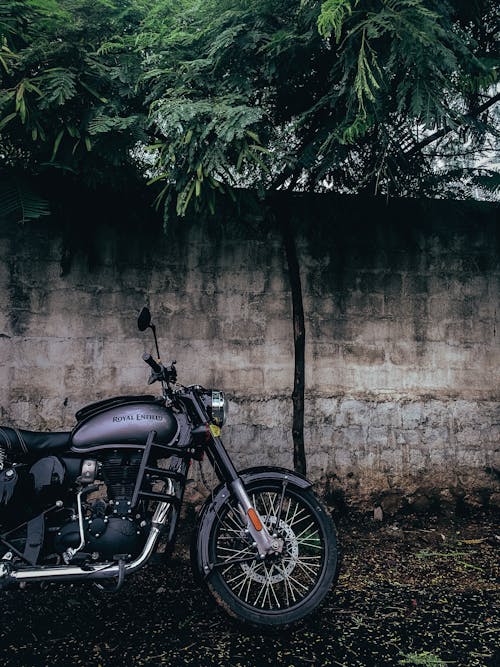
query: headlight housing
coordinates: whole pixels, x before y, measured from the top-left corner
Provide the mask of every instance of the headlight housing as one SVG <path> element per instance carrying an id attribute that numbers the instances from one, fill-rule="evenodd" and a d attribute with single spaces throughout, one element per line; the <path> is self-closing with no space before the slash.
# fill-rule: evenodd
<path id="1" fill-rule="evenodd" d="M 212 390 L 209 411 L 210 416 L 213 423 L 220 427 L 224 426 L 227 416 L 227 403 L 224 392 L 216 390 Z"/>

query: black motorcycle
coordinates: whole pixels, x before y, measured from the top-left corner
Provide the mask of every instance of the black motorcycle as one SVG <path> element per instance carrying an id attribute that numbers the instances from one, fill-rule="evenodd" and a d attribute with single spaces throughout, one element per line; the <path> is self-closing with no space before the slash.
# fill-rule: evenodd
<path id="1" fill-rule="evenodd" d="M 280 626 L 298 621 L 317 608 L 336 579 L 339 561 L 335 527 L 331 518 L 311 490 L 311 483 L 299 474 L 282 468 L 256 467 L 237 472 L 220 439 L 227 405 L 223 392 L 178 384 L 175 363 L 161 364 L 155 328 L 148 308 L 142 310 L 137 321 L 140 331 L 152 328 L 158 361 L 148 354 L 142 356 L 151 369 L 149 384 L 161 382 L 162 396 L 119 396 L 91 404 L 76 412 L 76 424 L 71 432 L 43 433 L 0 427 L 0 588 L 25 582 L 71 582 L 90 581 L 106 591 L 118 591 L 127 576 L 157 558 L 163 545 L 163 557 L 172 551 L 190 462 L 207 458 L 220 482 L 205 501 L 193 536 L 191 554 L 193 570 L 225 612 L 242 621 L 259 626 Z"/>

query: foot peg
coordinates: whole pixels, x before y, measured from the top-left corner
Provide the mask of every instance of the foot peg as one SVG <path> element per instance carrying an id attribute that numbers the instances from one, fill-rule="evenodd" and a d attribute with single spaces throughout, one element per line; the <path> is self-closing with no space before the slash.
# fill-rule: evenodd
<path id="1" fill-rule="evenodd" d="M 100 590 L 106 593 L 116 593 L 122 587 L 125 580 L 125 561 L 120 559 L 118 565 L 119 570 L 118 572 L 116 584 L 110 584 L 110 585 L 94 582 L 94 585 Z"/>
<path id="2" fill-rule="evenodd" d="M 7 587 L 14 582 L 11 576 L 11 573 L 13 569 L 12 565 L 9 560 L 4 559 L 0 561 L 0 590 L 7 588 Z"/>

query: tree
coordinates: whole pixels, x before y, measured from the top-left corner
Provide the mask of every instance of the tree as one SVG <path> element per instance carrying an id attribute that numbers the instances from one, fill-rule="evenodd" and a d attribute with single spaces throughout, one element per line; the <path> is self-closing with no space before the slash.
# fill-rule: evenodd
<path id="1" fill-rule="evenodd" d="M 445 179 L 433 172 L 428 150 L 436 143 L 458 133 L 480 148 L 488 132 L 497 132 L 488 114 L 500 95 L 495 87 L 498 74 L 495 46 L 495 31 L 498 9 L 492 0 L 440 2 L 429 0 L 254 0 L 156 1 L 147 16 L 138 42 L 144 53 L 149 96 L 154 180 L 162 182 L 167 214 L 174 199 L 177 213 L 182 216 L 189 206 L 214 211 L 216 193 L 247 185 L 260 190 L 332 190 L 342 193 L 382 193 L 388 195 L 439 195 L 446 191 Z M 288 263 L 293 307 L 295 363 L 293 435 L 295 468 L 305 473 L 304 434 L 304 383 L 305 329 L 299 268 L 292 219 L 282 216 L 279 222 Z"/>
<path id="2" fill-rule="evenodd" d="M 145 171 L 153 177 L 167 218 L 173 207 L 180 217 L 190 208 L 215 212 L 219 194 L 232 194 L 236 188 L 251 187 L 262 193 L 274 190 L 304 190 L 408 196 L 444 196 L 450 193 L 450 176 L 462 197 L 478 182 L 485 186 L 499 177 L 484 165 L 470 164 L 458 157 L 445 174 L 435 168 L 441 152 L 456 154 L 464 142 L 474 158 L 499 131 L 494 105 L 499 98 L 496 33 L 499 10 L 494 0 L 232 0 L 7 0 L 0 9 L 0 169 L 15 176 L 14 186 L 0 191 L 2 208 L 11 210 L 28 201 L 31 218 L 47 211 L 45 203 L 20 184 L 19 174 L 37 176 L 53 199 L 69 189 L 77 201 L 85 187 L 129 188 L 131 183 L 143 185 Z M 293 308 L 295 363 L 293 402 L 294 466 L 305 473 L 306 466 L 304 446 L 305 326 L 293 212 L 282 211 L 276 216 L 288 264 Z M 466 168 L 468 180 L 461 184 Z"/>
<path id="3" fill-rule="evenodd" d="M 107 184 L 116 188 L 143 177 L 133 156 L 133 147 L 146 140 L 144 99 L 137 86 L 141 71 L 141 55 L 132 48 L 134 33 L 138 30 L 146 4 L 140 0 L 9 0 L 0 6 L 0 168 L 10 178 L 0 194 L 4 213 L 24 206 L 23 217 L 36 217 L 40 200 L 31 195 L 33 184 L 26 181 L 35 176 L 57 197 L 57 192 L 73 189 L 76 201 L 81 198 L 81 188 Z"/>

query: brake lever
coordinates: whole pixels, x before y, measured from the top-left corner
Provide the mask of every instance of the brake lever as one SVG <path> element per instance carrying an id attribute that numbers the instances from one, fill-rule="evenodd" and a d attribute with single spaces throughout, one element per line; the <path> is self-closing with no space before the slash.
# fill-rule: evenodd
<path id="1" fill-rule="evenodd" d="M 169 369 L 167 369 L 170 379 L 171 382 L 176 383 L 177 379 L 177 377 L 176 360 L 173 360 Z"/>
<path id="2" fill-rule="evenodd" d="M 163 371 L 159 373 L 152 371 L 147 383 L 149 385 L 150 385 L 157 381 L 161 381 L 163 378 Z"/>

